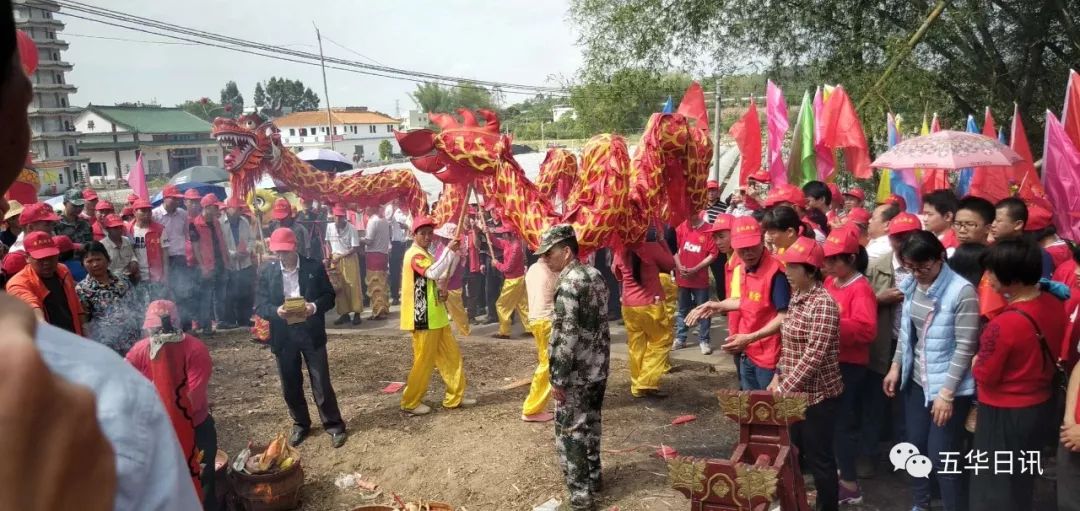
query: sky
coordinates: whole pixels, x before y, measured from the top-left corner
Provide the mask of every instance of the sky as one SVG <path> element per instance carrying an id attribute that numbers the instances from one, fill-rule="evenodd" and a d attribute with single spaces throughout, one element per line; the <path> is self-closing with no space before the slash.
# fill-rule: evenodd
<path id="1" fill-rule="evenodd" d="M 147 2 L 143 0 L 83 0 L 89 4 L 181 26 L 317 54 L 314 22 L 321 29 L 325 55 L 412 70 L 476 79 L 534 85 L 558 86 L 560 76 L 572 77 L 583 61 L 567 16 L 567 0 L 477 2 L 468 0 L 397 0 L 309 0 L 302 2 L 255 0 L 183 0 L 175 2 Z M 131 101 L 155 102 L 167 107 L 204 96 L 217 101 L 224 83 L 234 79 L 249 106 L 256 83 L 274 76 L 300 79 L 324 99 L 320 67 L 275 60 L 206 46 L 149 43 L 144 41 L 176 41 L 62 15 L 56 17 L 67 24 L 60 37 L 71 44 L 62 58 L 75 66 L 66 81 L 79 87 L 71 102 L 80 106 Z M 396 105 L 402 114 L 417 108 L 409 96 L 417 85 L 413 82 L 327 69 L 331 106 L 365 106 L 394 116 Z M 527 96 L 506 94 L 507 103 L 522 101 Z"/>

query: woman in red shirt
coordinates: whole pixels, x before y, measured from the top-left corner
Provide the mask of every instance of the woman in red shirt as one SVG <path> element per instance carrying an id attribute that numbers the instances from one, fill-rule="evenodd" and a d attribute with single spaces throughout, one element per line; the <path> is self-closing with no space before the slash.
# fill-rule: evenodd
<path id="1" fill-rule="evenodd" d="M 1023 451 L 1038 451 L 1043 446 L 1047 431 L 1047 416 L 1050 412 L 1051 382 L 1066 323 L 1063 302 L 1038 286 L 1042 271 L 1042 252 L 1035 243 L 1019 239 L 997 241 L 984 255 L 984 262 L 992 287 L 1008 299 L 1006 307 L 983 328 L 972 372 L 975 380 L 979 404 L 973 452 L 1009 452 L 1013 458 L 1023 456 Z M 971 509 L 1032 509 L 1034 475 L 1029 471 L 1006 473 L 995 470 L 971 477 Z"/>
<path id="2" fill-rule="evenodd" d="M 856 225 L 850 223 L 832 231 L 824 243 L 823 250 L 824 256 L 825 288 L 835 301 L 840 311 L 839 330 L 839 367 L 844 388 L 836 419 L 835 450 L 840 472 L 839 503 L 844 504 L 857 504 L 862 502 L 862 494 L 857 482 L 856 461 L 859 452 L 856 427 L 856 410 L 869 361 L 869 349 L 877 334 L 877 303 L 874 291 L 864 273 L 868 265 L 868 254 L 860 244 Z"/>
<path id="3" fill-rule="evenodd" d="M 665 305 L 665 293 L 661 284 L 659 274 L 669 272 L 675 267 L 674 258 L 665 244 L 654 241 L 628 246 L 616 254 L 612 268 L 615 278 L 622 285 L 621 308 L 626 331 L 632 396 L 637 397 L 666 397 L 659 389 L 660 378 L 670 369 L 668 358 L 673 338 L 672 317 L 667 313 Z"/>

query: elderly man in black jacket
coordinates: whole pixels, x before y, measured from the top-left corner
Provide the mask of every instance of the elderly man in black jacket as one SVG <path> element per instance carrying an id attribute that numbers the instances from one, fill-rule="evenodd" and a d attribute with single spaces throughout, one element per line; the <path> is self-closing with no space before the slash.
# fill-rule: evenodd
<path id="1" fill-rule="evenodd" d="M 311 422 L 303 390 L 301 359 L 307 366 L 314 400 L 318 408 L 324 429 L 330 435 L 335 448 L 342 446 L 346 439 L 345 427 L 331 383 L 325 346 L 327 339 L 324 314 L 335 305 L 335 293 L 321 262 L 300 256 L 297 252 L 297 240 L 293 230 L 280 227 L 271 234 L 269 248 L 279 259 L 266 263 L 261 270 L 256 291 L 256 313 L 270 323 L 270 347 L 277 360 L 285 400 L 294 423 L 290 443 L 294 446 L 300 444 L 309 433 Z M 287 306 L 285 301 L 290 298 L 303 298 L 303 307 Z"/>

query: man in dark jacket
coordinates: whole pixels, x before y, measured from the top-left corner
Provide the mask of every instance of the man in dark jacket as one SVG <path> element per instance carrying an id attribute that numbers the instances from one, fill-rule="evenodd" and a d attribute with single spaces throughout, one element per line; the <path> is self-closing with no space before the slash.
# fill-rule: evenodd
<path id="1" fill-rule="evenodd" d="M 335 306 L 335 294 L 323 265 L 318 261 L 302 257 L 297 252 L 297 237 L 290 228 L 279 228 L 271 234 L 269 247 L 279 260 L 267 262 L 261 270 L 256 291 L 256 313 L 270 323 L 270 348 L 276 358 L 286 403 L 294 423 L 290 441 L 293 446 L 300 444 L 309 433 L 311 422 L 306 401 L 303 395 L 302 359 L 307 366 L 313 394 L 325 431 L 330 434 L 334 448 L 342 446 L 346 441 L 345 425 L 341 417 L 335 393 L 331 385 L 326 348 L 325 313 Z"/>

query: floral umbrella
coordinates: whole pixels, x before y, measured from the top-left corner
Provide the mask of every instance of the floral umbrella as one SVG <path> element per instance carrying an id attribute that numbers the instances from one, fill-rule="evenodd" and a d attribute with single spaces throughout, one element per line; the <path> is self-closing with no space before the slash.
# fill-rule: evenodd
<path id="1" fill-rule="evenodd" d="M 872 167 L 898 169 L 921 168 L 932 168 L 952 170 L 980 167 L 1010 167 L 1024 159 L 1019 154 L 997 140 L 980 134 L 956 131 L 941 131 L 931 134 L 905 140 L 881 155 L 871 164 Z"/>

